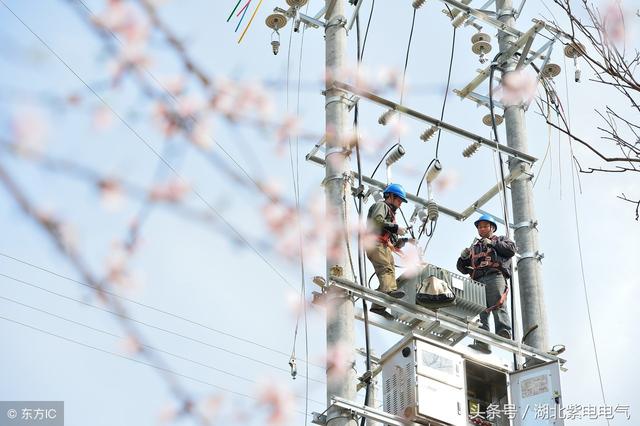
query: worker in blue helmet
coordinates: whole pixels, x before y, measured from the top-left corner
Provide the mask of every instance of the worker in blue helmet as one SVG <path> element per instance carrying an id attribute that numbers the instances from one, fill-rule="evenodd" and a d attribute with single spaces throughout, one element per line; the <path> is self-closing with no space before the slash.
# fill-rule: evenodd
<path id="1" fill-rule="evenodd" d="M 511 273 L 511 259 L 516 253 L 515 243 L 506 237 L 493 235 L 497 229 L 496 220 L 490 215 L 484 214 L 474 222 L 478 232 L 479 238 L 475 238 L 471 246 L 464 249 L 457 261 L 457 269 L 464 274 L 469 274 L 472 279 L 485 284 L 485 289 L 487 309 L 480 314 L 481 327 L 489 332 L 489 315 L 493 313 L 495 333 L 504 338 L 511 339 L 512 335 L 510 317 L 507 309 L 506 298 L 508 290 L 507 281 Z M 475 341 L 470 347 L 490 354 L 490 348 L 486 343 Z"/>
<path id="2" fill-rule="evenodd" d="M 386 187 L 383 193 L 383 199 L 373 204 L 368 211 L 367 222 L 368 233 L 375 238 L 366 246 L 366 255 L 373 265 L 379 284 L 377 290 L 396 298 L 403 298 L 405 293 L 397 287 L 393 254 L 394 248 L 398 246 L 400 241 L 399 237 L 406 234 L 407 230 L 396 223 L 395 214 L 403 202 L 407 202 L 405 189 L 400 185 L 393 183 Z M 370 311 L 389 319 L 394 317 L 383 306 L 373 303 Z"/>

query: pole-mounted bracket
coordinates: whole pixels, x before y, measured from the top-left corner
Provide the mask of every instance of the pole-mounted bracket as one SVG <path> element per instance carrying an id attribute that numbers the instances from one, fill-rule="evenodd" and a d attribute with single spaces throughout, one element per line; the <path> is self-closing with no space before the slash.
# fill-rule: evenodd
<path id="1" fill-rule="evenodd" d="M 322 425 L 326 425 L 327 423 L 327 417 L 325 414 L 314 412 L 312 412 L 312 422 L 313 424 Z"/>
<path id="2" fill-rule="evenodd" d="M 531 221 L 526 221 L 520 222 L 516 224 L 513 227 L 515 232 L 516 230 L 523 228 L 529 228 L 538 230 L 537 228 L 538 224 L 538 220 L 529 220 Z"/>
<path id="3" fill-rule="evenodd" d="M 322 186 L 326 186 L 330 181 L 337 180 L 341 180 L 348 181 L 352 177 L 350 173 L 346 172 L 345 173 L 328 176 L 327 176 L 322 180 L 321 185 Z"/>
<path id="4" fill-rule="evenodd" d="M 360 99 L 358 96 L 354 95 L 348 96 L 346 92 L 342 91 L 341 95 L 337 95 L 326 97 L 325 102 L 325 108 L 327 108 L 330 104 L 335 103 L 342 103 L 346 105 L 349 111 L 351 111 Z M 326 96 L 326 90 L 321 93 Z"/>
<path id="5" fill-rule="evenodd" d="M 533 252 L 527 252 L 523 253 L 518 256 L 517 264 L 519 264 L 522 260 L 530 258 L 536 259 L 539 263 L 544 257 L 544 253 L 538 252 L 540 251 L 537 251 Z"/>
<path id="6" fill-rule="evenodd" d="M 346 31 L 347 21 L 346 17 L 342 15 L 338 15 L 331 18 L 325 25 L 325 30 L 335 26 L 341 26 L 345 28 Z"/>

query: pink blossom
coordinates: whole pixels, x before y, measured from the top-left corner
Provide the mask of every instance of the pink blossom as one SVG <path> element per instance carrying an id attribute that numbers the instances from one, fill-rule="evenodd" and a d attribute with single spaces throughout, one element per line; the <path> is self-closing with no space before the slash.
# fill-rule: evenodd
<path id="1" fill-rule="evenodd" d="M 176 203 L 181 201 L 191 189 L 190 185 L 185 182 L 181 179 L 176 178 L 155 186 L 150 191 L 150 196 L 153 201 L 162 201 Z"/>
<path id="2" fill-rule="evenodd" d="M 101 198 L 101 202 L 104 208 L 109 211 L 115 211 L 119 209 L 123 206 L 124 200 L 123 192 L 121 186 L 117 181 L 110 179 L 106 179 L 99 182 L 98 186 L 100 193 Z"/>
<path id="3" fill-rule="evenodd" d="M 205 118 L 202 118 L 195 122 L 193 127 L 189 135 L 190 140 L 196 145 L 202 148 L 206 149 L 210 149 L 212 145 L 213 141 L 212 131 L 213 132 L 211 121 Z"/>
<path id="4" fill-rule="evenodd" d="M 327 377 L 329 381 L 344 378 L 354 366 L 354 352 L 352 348 L 345 344 L 337 344 L 328 348 L 326 358 Z"/>
<path id="5" fill-rule="evenodd" d="M 164 424 L 168 424 L 173 422 L 176 420 L 178 413 L 177 409 L 174 406 L 167 404 L 160 411 L 158 417 L 159 422 L 164 425 Z"/>
<path id="6" fill-rule="evenodd" d="M 496 90 L 496 96 L 506 105 L 516 105 L 522 103 L 529 104 L 535 95 L 537 86 L 537 78 L 525 68 L 520 70 L 512 71 L 505 74 L 503 76 L 501 85 Z"/>
<path id="7" fill-rule="evenodd" d="M 258 398 L 258 405 L 267 409 L 268 413 L 267 424 L 273 426 L 286 424 L 291 416 L 294 406 L 294 396 L 291 390 L 287 387 L 273 381 L 263 383 L 259 386 L 257 400 Z"/>
<path id="8" fill-rule="evenodd" d="M 618 43 L 624 41 L 626 32 L 625 25 L 625 19 L 622 8 L 622 4 L 620 0 L 612 0 L 609 1 L 604 15 L 602 24 L 605 37 L 609 42 Z"/>
<path id="9" fill-rule="evenodd" d="M 434 183 L 436 191 L 441 192 L 441 193 L 455 188 L 458 186 L 460 179 L 458 172 L 454 170 L 447 170 L 449 171 L 444 171 Z"/>
<path id="10" fill-rule="evenodd" d="M 24 155 L 36 155 L 42 153 L 45 147 L 45 143 L 50 131 L 49 120 L 40 109 L 32 108 L 25 108 L 14 113 L 11 122 L 11 134 L 18 153 Z"/>
<path id="11" fill-rule="evenodd" d="M 131 335 L 127 335 L 120 343 L 122 349 L 126 354 L 133 355 L 140 353 L 143 349 L 142 345 L 137 338 Z"/>
<path id="12" fill-rule="evenodd" d="M 114 119 L 113 114 L 109 108 L 105 106 L 100 106 L 94 110 L 93 115 L 93 127 L 97 130 L 102 131 L 106 130 L 112 126 Z"/>
<path id="13" fill-rule="evenodd" d="M 222 406 L 223 400 L 224 402 L 224 397 L 220 395 L 211 395 L 198 402 L 199 410 L 205 418 L 211 421 L 217 416 Z"/>
<path id="14" fill-rule="evenodd" d="M 403 248 L 400 256 L 402 260 L 402 265 L 405 271 L 403 272 L 409 276 L 414 276 L 423 268 L 425 264 L 421 256 L 420 250 L 417 245 L 413 244 L 406 244 Z"/>

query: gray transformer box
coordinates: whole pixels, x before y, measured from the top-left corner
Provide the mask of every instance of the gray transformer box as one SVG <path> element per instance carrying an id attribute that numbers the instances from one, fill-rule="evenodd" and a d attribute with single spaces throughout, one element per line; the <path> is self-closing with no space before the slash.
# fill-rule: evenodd
<path id="1" fill-rule="evenodd" d="M 482 424 L 495 426 L 548 425 L 562 426 L 559 363 L 555 362 L 541 364 L 520 371 L 512 371 L 491 362 L 434 342 L 420 336 L 412 334 L 402 339 L 381 357 L 382 375 L 383 407 L 385 412 L 402 417 L 419 424 L 438 426 L 462 426 Z M 535 406 L 549 406 L 549 413 L 555 413 L 542 418 L 535 415 Z M 492 410 L 498 414 L 490 418 L 487 414 Z M 480 414 L 481 422 L 471 420 Z M 511 416 L 507 416 L 507 408 L 511 412 Z"/>

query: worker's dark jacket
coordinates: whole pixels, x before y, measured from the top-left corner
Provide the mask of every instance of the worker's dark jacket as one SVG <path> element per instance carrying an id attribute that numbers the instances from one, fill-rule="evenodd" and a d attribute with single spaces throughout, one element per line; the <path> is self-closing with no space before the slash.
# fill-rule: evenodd
<path id="1" fill-rule="evenodd" d="M 368 211 L 367 220 L 368 231 L 377 236 L 379 241 L 387 241 L 392 244 L 396 244 L 397 238 L 398 226 L 395 220 L 395 212 L 396 208 L 385 201 L 381 200 L 373 204 Z"/>
<path id="2" fill-rule="evenodd" d="M 514 242 L 503 236 L 497 236 L 493 235 L 491 239 L 493 243 L 489 246 L 478 240 L 470 247 L 471 255 L 468 259 L 458 258 L 456 267 L 462 274 L 470 274 L 473 279 L 476 279 L 491 272 L 496 270 L 502 273 L 506 278 L 510 278 L 511 264 L 511 258 L 516 254 L 516 247 Z"/>

